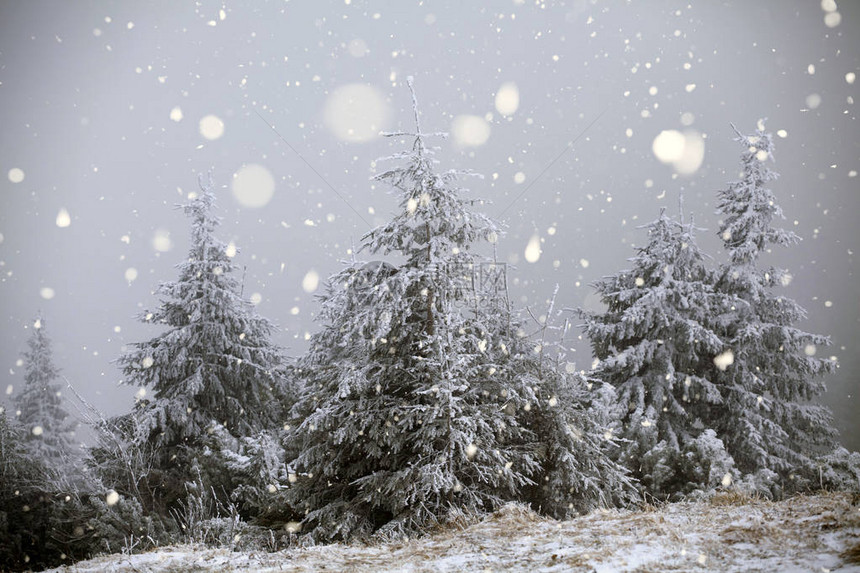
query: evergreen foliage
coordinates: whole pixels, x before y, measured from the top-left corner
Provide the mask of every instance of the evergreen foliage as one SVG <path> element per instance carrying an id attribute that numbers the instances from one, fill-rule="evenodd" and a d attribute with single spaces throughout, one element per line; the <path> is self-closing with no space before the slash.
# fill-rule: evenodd
<path id="1" fill-rule="evenodd" d="M 526 412 L 520 414 L 526 427 L 532 431 L 535 437 L 540 468 L 533 478 L 538 485 L 533 488 L 526 488 L 525 500 L 542 513 L 558 519 L 569 519 L 596 509 L 625 505 L 638 499 L 634 483 L 626 469 L 611 459 L 607 452 L 615 442 L 610 430 L 610 425 L 606 410 L 611 404 L 606 398 L 614 395 L 611 388 L 578 372 L 563 373 L 557 369 L 543 369 L 540 378 L 532 378 L 540 390 L 540 399 L 530 413 Z M 525 361 L 533 368 L 535 363 L 533 356 L 528 356 Z"/>
<path id="2" fill-rule="evenodd" d="M 281 484 L 288 481 L 284 448 L 280 445 L 278 434 L 268 431 L 262 431 L 255 435 L 238 438 L 229 435 L 222 427 L 218 427 L 215 432 L 219 449 L 213 452 L 218 458 L 214 463 L 230 478 L 231 494 L 231 501 L 236 504 L 244 519 L 253 518 L 255 523 L 269 525 L 288 522 L 293 516 L 283 502 Z"/>
<path id="3" fill-rule="evenodd" d="M 48 470 L 42 460 L 29 454 L 25 446 L 24 429 L 10 424 L 7 420 L 5 412 L 0 412 L 0 567 L 4 570 L 22 570 L 31 566 L 29 561 L 34 561 L 33 566 L 40 563 L 46 528 L 41 525 L 48 520 L 42 513 L 46 504 L 42 486 Z"/>
<path id="4" fill-rule="evenodd" d="M 465 198 L 455 182 L 469 172 L 449 171 L 440 173 L 420 126 L 413 92 L 417 133 L 395 133 L 388 136 L 415 138 L 411 149 L 392 157 L 405 162 L 374 177 L 390 185 L 400 194 L 399 213 L 388 223 L 363 236 L 361 250 L 374 254 L 398 253 L 403 262 L 397 267 L 383 262 L 354 263 L 332 277 L 322 298 L 323 329 L 311 339 L 310 351 L 300 360 L 297 369 L 306 390 L 295 410 L 301 422 L 289 439 L 300 453 L 291 463 L 286 500 L 305 517 L 304 524 L 317 539 L 346 539 L 370 535 L 399 536 L 445 520 L 452 511 L 482 512 L 541 488 L 536 480 L 550 479 L 550 491 L 565 487 L 564 497 L 593 495 L 600 488 L 592 459 L 584 469 L 571 458 L 581 455 L 568 443 L 547 453 L 538 441 L 559 429 L 559 418 L 551 414 L 540 420 L 535 414 L 553 395 L 528 357 L 533 348 L 522 340 L 515 323 L 487 306 L 464 287 L 464 281 L 483 260 L 471 251 L 475 244 L 498 237 L 498 226 L 472 208 L 479 202 Z M 589 443 L 586 455 L 603 455 Z M 588 480 L 575 484 L 582 471 L 588 472 Z"/>
<path id="5" fill-rule="evenodd" d="M 463 172 L 436 173 L 432 152 L 419 129 L 414 135 L 413 149 L 394 157 L 406 160 L 406 166 L 385 171 L 375 178 L 401 191 L 400 212 L 392 221 L 363 237 L 362 249 L 374 253 L 398 252 L 405 261 L 398 269 L 382 264 L 348 268 L 333 277 L 323 298 L 321 317 L 328 325 L 311 340 L 311 349 L 298 366 L 305 378 L 306 394 L 298 410 L 308 413 L 293 437 L 302 444 L 301 453 L 294 463 L 295 481 L 287 495 L 294 508 L 307 511 L 307 522 L 317 538 L 348 538 L 368 535 L 382 527 L 384 533 L 401 534 L 433 524 L 455 505 L 475 510 L 493 508 L 527 483 L 536 463 L 532 454 L 515 449 L 524 431 L 501 407 L 508 401 L 519 407 L 533 396 L 512 392 L 503 397 L 496 381 L 478 372 L 478 356 L 487 343 L 470 318 L 455 305 L 461 274 L 476 261 L 469 247 L 497 229 L 486 217 L 471 211 L 472 201 L 463 198 L 455 183 Z"/>
<path id="6" fill-rule="evenodd" d="M 160 463 L 160 459 L 163 455 L 154 444 L 136 441 L 136 436 L 140 435 L 139 422 L 133 411 L 126 414 L 107 419 L 102 418 L 91 421 L 96 433 L 96 443 L 89 448 L 86 460 L 88 467 L 94 471 L 100 481 L 129 499 L 136 500 L 147 513 L 159 513 L 166 517 L 168 509 L 163 498 L 165 491 L 174 492 L 182 490 L 184 484 L 171 482 L 171 467 Z M 171 502 L 178 496 L 174 493 Z"/>
<path id="7" fill-rule="evenodd" d="M 182 536 L 186 542 L 274 550 L 294 542 L 297 530 L 309 533 L 304 542 L 404 537 L 465 515 L 489 512 L 509 501 L 523 502 L 559 520 L 598 508 L 635 502 L 641 493 L 663 499 L 695 497 L 732 484 L 738 492 L 770 495 L 810 488 L 860 490 L 860 454 L 838 447 L 829 411 L 814 401 L 825 389 L 820 377 L 834 370 L 835 362 L 816 356 L 829 339 L 794 327 L 807 314 L 795 301 L 775 293 L 792 279 L 785 270 L 759 265 L 772 245 L 791 246 L 799 237 L 773 225 L 783 215 L 771 190 L 773 141 L 761 122 L 753 136 L 739 134 L 743 175 L 718 194 L 719 232 L 729 260 L 712 271 L 696 243 L 694 222 L 661 215 L 647 226 L 648 243 L 637 249 L 629 268 L 594 283 L 606 311 L 580 313 L 598 363 L 589 374 L 564 361 L 564 338 L 570 325 L 554 327 L 556 290 L 534 336 L 527 335 L 504 290 L 481 291 L 479 273 L 497 271 L 498 264 L 475 251 L 497 241 L 502 230 L 458 184 L 471 171 L 440 171 L 432 149 L 421 129 L 413 90 L 416 131 L 384 134 L 413 140 L 412 148 L 385 159 L 399 162 L 373 179 L 394 189 L 400 206 L 391 221 L 362 236 L 359 253 L 394 258 L 398 263 L 353 261 L 329 279 L 320 298 L 322 329 L 311 338 L 309 351 L 291 368 L 271 339 L 276 327 L 257 314 L 234 277 L 236 248 L 217 239 L 211 177 L 183 208 L 191 223 L 191 247 L 176 280 L 159 285 L 160 306 L 140 319 L 164 330 L 118 358 L 127 384 L 142 387 L 132 412 L 107 420 L 81 398 L 98 439 L 82 468 L 67 463 L 74 424 L 63 406 L 43 318 L 37 319 L 27 345 L 23 388 L 14 398 L 18 419 L 11 424 L 0 407 L 0 570 L 53 566 L 97 553 L 145 550 Z M 546 340 L 552 330 L 561 332 L 559 341 Z"/>
<path id="8" fill-rule="evenodd" d="M 557 284 L 545 314 L 535 320 L 540 328 L 533 336 L 526 336 L 523 323 L 512 319 L 509 304 L 490 304 L 481 317 L 510 352 L 497 356 L 492 366 L 503 381 L 523 381 L 535 391 L 537 399 L 534 404 L 528 404 L 516 415 L 522 424 L 532 432 L 537 446 L 538 472 L 532 476 L 537 485 L 527 487 L 522 498 L 540 512 L 558 519 L 568 519 L 596 508 L 627 504 L 638 499 L 636 489 L 628 471 L 607 455 L 616 444 L 611 429 L 616 420 L 612 407 L 615 400 L 614 388 L 575 369 L 575 364 L 566 361 L 565 337 L 571 328 L 567 318 L 561 326 L 553 322 L 560 313 L 555 310 L 558 288 Z M 507 298 L 496 300 L 507 303 Z"/>
<path id="9" fill-rule="evenodd" d="M 4 413 L 0 412 L 0 568 L 4 571 L 22 571 L 54 566 L 86 558 L 98 551 L 120 551 L 133 535 L 139 539 L 156 534 L 151 527 L 151 522 L 140 515 L 139 506 L 132 501 L 124 500 L 112 507 L 105 502 L 107 491 L 86 471 L 71 472 L 69 466 L 58 466 L 51 460 L 34 456 L 25 439 L 26 428 L 9 424 Z"/>
<path id="10" fill-rule="evenodd" d="M 816 476 L 814 457 L 835 448 L 835 434 L 829 410 L 813 401 L 826 390 L 820 377 L 835 370 L 833 361 L 816 355 L 819 349 L 830 344 L 829 338 L 801 330 L 793 325 L 807 316 L 805 310 L 792 299 L 776 294 L 776 287 L 788 285 L 792 277 L 784 270 L 760 265 L 759 259 L 772 245 L 787 246 L 799 241 L 798 236 L 775 226 L 775 220 L 784 217 L 769 186 L 778 176 L 769 166 L 773 159 L 773 140 L 760 121 L 755 134 L 747 136 L 736 131 L 741 147 L 742 177 L 718 193 L 718 211 L 723 217 L 718 231 L 730 260 L 719 268 L 716 284 L 717 290 L 742 302 L 727 316 L 720 334 L 732 349 L 734 361 L 723 370 L 715 369 L 724 406 L 712 422 L 741 470 L 750 474 L 764 469 L 775 472 L 784 479 L 806 478 L 797 480 L 796 487 Z"/>
<path id="11" fill-rule="evenodd" d="M 658 219 L 646 226 L 650 238 L 631 261 L 633 267 L 596 282 L 595 287 L 607 309 L 601 313 L 580 311 L 585 320 L 585 331 L 599 360 L 593 376 L 617 388 L 618 432 L 623 444 L 617 452 L 618 459 L 629 467 L 648 493 L 661 497 L 719 485 L 722 477 L 701 469 L 691 472 L 684 469 L 703 447 L 697 441 L 708 427 L 710 411 L 721 407 L 723 398 L 712 376 L 713 358 L 724 350 L 724 343 L 713 329 L 714 320 L 731 307 L 731 298 L 713 289 L 704 256 L 695 243 L 693 224 L 671 219 L 662 211 Z M 713 450 L 716 442 L 704 449 Z"/>
<path id="12" fill-rule="evenodd" d="M 27 341 L 28 349 L 23 353 L 24 367 L 24 384 L 22 390 L 14 396 L 14 403 L 18 411 L 17 422 L 23 426 L 25 443 L 29 453 L 50 465 L 65 464 L 73 450 L 72 443 L 76 423 L 64 408 L 58 381 L 60 372 L 53 362 L 51 342 L 46 333 L 45 320 L 38 316 L 33 323 L 32 333 Z"/>
<path id="13" fill-rule="evenodd" d="M 143 313 L 141 321 L 167 327 L 163 333 L 145 342 L 133 344 L 131 350 L 118 360 L 127 384 L 152 389 L 151 398 L 138 400 L 133 413 L 134 423 L 121 424 L 136 448 L 151 448 L 156 456 L 154 467 L 162 472 L 163 500 L 169 507 L 183 492 L 184 482 L 194 478 L 189 472 L 194 460 L 211 440 L 215 425 L 222 425 L 232 436 L 247 436 L 278 423 L 282 410 L 281 399 L 288 395 L 282 352 L 270 339 L 276 327 L 255 313 L 251 304 L 242 298 L 241 286 L 233 277 L 235 248 L 216 238 L 214 232 L 220 220 L 213 213 L 215 201 L 211 179 L 205 185 L 201 177 L 201 189 L 183 209 L 191 221 L 191 242 L 188 259 L 178 265 L 179 280 L 160 284 L 157 291 L 163 301 L 157 310 Z"/>

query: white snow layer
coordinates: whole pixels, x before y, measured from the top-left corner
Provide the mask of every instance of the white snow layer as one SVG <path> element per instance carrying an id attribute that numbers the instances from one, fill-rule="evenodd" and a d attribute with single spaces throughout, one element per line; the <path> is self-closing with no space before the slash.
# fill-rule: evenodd
<path id="1" fill-rule="evenodd" d="M 480 522 L 441 529 L 424 538 L 372 545 L 332 545 L 292 549 L 275 553 L 253 552 L 233 552 L 226 548 L 179 545 L 137 555 L 109 555 L 52 570 L 58 572 L 209 571 L 360 571 L 421 572 L 480 571 L 601 572 L 666 571 L 727 572 L 768 571 L 793 572 L 860 572 L 860 495 L 843 493 L 796 497 L 775 503 L 728 493 L 719 495 L 709 501 L 667 504 L 660 507 L 647 506 L 639 510 L 596 511 L 586 516 L 563 522 L 542 518 L 523 506 L 510 504 Z"/>

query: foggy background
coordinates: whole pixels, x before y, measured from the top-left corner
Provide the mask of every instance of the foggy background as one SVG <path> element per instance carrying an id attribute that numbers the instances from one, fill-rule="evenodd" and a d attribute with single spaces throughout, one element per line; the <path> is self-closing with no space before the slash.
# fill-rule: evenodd
<path id="1" fill-rule="evenodd" d="M 858 243 L 858 133 L 854 103 L 860 62 L 860 3 L 845 1 L 509 1 L 487 2 L 241 1 L 217 2 L 1 2 L 0 7 L 0 361 L 0 404 L 7 404 L 24 380 L 20 356 L 39 310 L 54 345 L 54 360 L 82 395 L 109 415 L 129 410 L 137 388 L 116 386 L 121 377 L 113 362 L 127 343 L 149 339 L 159 327 L 137 323 L 136 314 L 159 303 L 152 293 L 159 281 L 175 279 L 188 245 L 188 222 L 175 206 L 197 187 L 197 173 L 212 169 L 223 223 L 218 236 L 238 246 L 235 263 L 246 268 L 244 293 L 282 329 L 276 340 L 294 357 L 304 351 L 318 308 L 312 287 L 340 268 L 350 246 L 396 211 L 396 198 L 369 180 L 376 171 L 375 159 L 404 148 L 409 142 L 378 137 L 379 130 L 414 129 L 406 77 L 414 76 L 425 130 L 452 132 L 439 155 L 441 169 L 470 168 L 486 176 L 464 182 L 509 229 L 498 245 L 498 258 L 509 263 L 510 290 L 516 305 L 542 313 L 557 283 L 559 308 L 592 307 L 597 303 L 589 282 L 622 269 L 647 235 L 641 228 L 665 207 L 674 215 L 682 191 L 685 212 L 704 228 L 698 244 L 720 262 L 714 192 L 738 176 L 740 150 L 729 123 L 750 134 L 761 117 L 775 136 L 775 192 L 787 218 L 782 225 L 804 237 L 802 244 L 775 252 L 762 262 L 787 267 L 795 278 L 784 291 L 810 312 L 800 328 L 832 336 L 833 347 L 818 350 L 841 364 L 825 396 L 847 447 L 859 449 L 860 300 L 856 274 Z M 664 164 L 651 147 L 663 130 L 680 131 L 683 154 L 657 146 Z M 587 342 L 574 340 L 577 368 L 589 368 L 592 360 Z M 524 257 L 529 242 L 542 249 L 536 263 Z"/>

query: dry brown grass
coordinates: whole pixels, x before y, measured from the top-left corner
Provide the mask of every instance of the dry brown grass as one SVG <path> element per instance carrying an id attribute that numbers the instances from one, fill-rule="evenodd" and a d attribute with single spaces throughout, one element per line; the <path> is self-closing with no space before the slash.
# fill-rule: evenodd
<path id="1" fill-rule="evenodd" d="M 718 507 L 725 506 L 745 506 L 758 503 L 769 501 L 758 495 L 753 495 L 737 490 L 732 489 L 718 492 L 708 500 L 710 505 Z"/>
<path id="2" fill-rule="evenodd" d="M 765 541 L 778 543 L 785 536 L 781 529 L 768 523 L 758 523 L 753 525 L 745 526 L 734 525 L 727 527 L 720 532 L 720 537 L 723 542 L 729 544 L 738 544 L 742 543 L 759 544 Z"/>
<path id="3" fill-rule="evenodd" d="M 658 511 L 666 506 L 670 503 L 668 499 L 656 497 L 647 493 L 645 493 L 643 497 L 635 506 L 641 511 L 648 512 Z"/>
<path id="4" fill-rule="evenodd" d="M 138 573 L 142 571 L 200 571 L 281 573 L 286 570 L 304 573 L 323 571 L 370 572 L 409 571 L 415 573 L 446 571 L 497 571 L 555 573 L 601 569 L 630 573 L 685 572 L 719 573 L 747 573 L 751 571 L 820 570 L 824 558 L 829 568 L 856 569 L 860 561 L 860 512 L 850 494 L 825 493 L 772 502 L 734 492 L 724 492 L 711 501 L 661 504 L 648 510 L 600 510 L 563 522 L 542 517 L 525 505 L 509 504 L 488 516 L 452 514 L 449 523 L 440 525 L 425 537 L 366 545 L 334 545 L 296 548 L 273 554 L 246 554 L 206 548 L 162 548 L 158 554 L 137 556 L 134 562 L 123 556 L 112 556 L 77 565 L 62 573 Z"/>
<path id="5" fill-rule="evenodd" d="M 840 556 L 846 564 L 860 564 L 860 541 L 858 541 L 841 553 L 840 552 Z"/>
<path id="6" fill-rule="evenodd" d="M 511 522 L 520 526 L 525 523 L 539 523 L 551 520 L 550 519 L 539 515 L 527 505 L 519 503 L 508 503 L 487 517 L 487 521 Z"/>
<path id="7" fill-rule="evenodd" d="M 440 523 L 429 528 L 428 533 L 429 535 L 449 533 L 456 533 L 466 529 L 476 523 L 480 522 L 483 516 L 477 514 L 460 511 L 452 511 L 444 522 Z"/>

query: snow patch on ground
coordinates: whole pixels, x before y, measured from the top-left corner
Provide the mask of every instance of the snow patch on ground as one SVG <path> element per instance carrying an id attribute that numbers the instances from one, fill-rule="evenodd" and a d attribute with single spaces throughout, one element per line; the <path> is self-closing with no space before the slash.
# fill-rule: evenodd
<path id="1" fill-rule="evenodd" d="M 437 531 L 423 538 L 372 545 L 335 544 L 270 553 L 258 552 L 232 552 L 228 549 L 178 545 L 139 555 L 108 555 L 51 571 L 80 573 L 166 571 L 347 571 L 436 572 L 469 571 L 609 572 L 662 571 L 740 572 L 759 571 L 804 572 L 860 572 L 860 495 L 837 493 L 812 496 L 799 496 L 777 503 L 725 494 L 703 502 L 670 504 L 638 510 L 596 511 L 583 517 L 561 522 L 543 518 L 520 505 L 508 505 L 478 523 Z"/>

